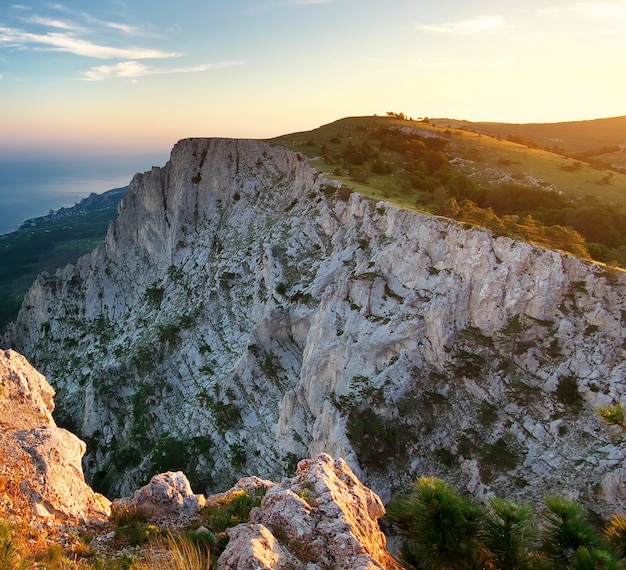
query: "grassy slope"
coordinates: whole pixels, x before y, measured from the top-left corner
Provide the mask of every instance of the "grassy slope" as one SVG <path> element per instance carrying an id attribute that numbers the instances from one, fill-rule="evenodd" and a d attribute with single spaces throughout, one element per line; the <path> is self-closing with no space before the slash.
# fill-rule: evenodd
<path id="1" fill-rule="evenodd" d="M 421 122 L 382 117 L 354 117 L 340 120 L 311 131 L 286 135 L 270 140 L 275 143 L 312 157 L 311 164 L 332 176 L 335 165 L 325 163 L 320 156 L 321 145 L 325 144 L 332 149 L 350 141 L 357 143 L 367 140 L 371 129 L 380 127 L 413 128 L 428 134 L 447 138 L 450 144 L 445 153 L 451 158 L 456 157 L 462 160 L 455 168 L 483 184 L 497 183 L 506 175 L 523 183 L 527 174 L 564 194 L 575 197 L 595 196 L 603 201 L 613 203 L 626 210 L 626 174 L 614 173 L 610 184 L 600 184 L 607 173 L 585 164 L 577 171 L 569 171 L 562 169 L 573 164 L 573 160 L 547 151 L 530 149 L 526 146 L 471 132 Z M 405 181 L 401 176 L 380 176 L 372 175 L 366 184 L 359 184 L 347 177 L 334 177 L 370 197 L 383 198 L 402 206 L 413 208 L 418 194 L 417 190 L 408 194 L 401 190 Z M 334 144 L 328 141 L 335 137 L 340 137 L 342 143 Z M 389 152 L 385 157 L 390 160 L 398 160 Z"/>
<path id="2" fill-rule="evenodd" d="M 485 226 L 498 233 L 589 258 L 626 267 L 626 174 L 561 155 L 471 131 L 392 117 L 347 117 L 311 131 L 285 135 L 269 141 L 306 155 L 312 165 L 349 188 L 375 200 L 383 200 L 404 208 L 446 215 L 462 221 Z M 435 172 L 427 172 L 428 157 L 442 149 L 448 162 Z M 370 149 L 365 164 L 352 162 L 347 151 L 356 147 Z M 396 141 L 412 139 L 423 147 L 415 152 L 392 147 Z M 392 165 L 390 174 L 374 174 L 376 161 Z M 529 192 L 535 194 L 529 206 L 521 206 Z M 599 140 L 595 129 L 590 140 L 595 145 Z M 549 200 L 557 200 L 558 204 L 548 205 Z"/>
<path id="3" fill-rule="evenodd" d="M 561 147 L 565 154 L 572 155 L 588 152 L 594 152 L 607 146 L 626 145 L 626 116 L 575 122 L 516 124 L 483 122 L 473 122 L 450 119 L 431 119 L 431 123 L 441 126 L 468 130 L 497 137 L 506 138 L 510 135 L 518 136 L 530 141 L 534 141 L 541 148 Z M 609 159 L 621 166 L 626 166 L 626 150 L 614 153 L 602 153 L 594 155 L 604 160 Z"/>

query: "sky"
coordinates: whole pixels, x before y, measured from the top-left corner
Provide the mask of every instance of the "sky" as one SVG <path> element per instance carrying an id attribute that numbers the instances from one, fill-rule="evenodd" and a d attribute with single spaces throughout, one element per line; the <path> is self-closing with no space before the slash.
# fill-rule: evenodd
<path id="1" fill-rule="evenodd" d="M 571 1 L 557 0 L 437 0 L 142 0 L 62 0 L 58 2 L 7 0 L 0 7 L 0 155 L 6 158 L 27 152 L 41 155 L 164 154 L 181 138 L 203 136 L 265 138 L 313 128 L 346 116 L 402 112 L 411 117 L 443 117 L 481 121 L 522 122 L 554 122 L 626 115 L 626 0 Z"/>

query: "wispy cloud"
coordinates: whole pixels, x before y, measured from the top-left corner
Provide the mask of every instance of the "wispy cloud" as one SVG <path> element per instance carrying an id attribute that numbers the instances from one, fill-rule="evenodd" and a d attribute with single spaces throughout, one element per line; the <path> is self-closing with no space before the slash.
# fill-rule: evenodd
<path id="1" fill-rule="evenodd" d="M 141 35 L 142 31 L 138 26 L 128 25 L 130 24 L 125 24 L 117 22 L 101 22 L 105 27 L 122 32 L 128 35 Z"/>
<path id="2" fill-rule="evenodd" d="M 494 31 L 502 27 L 504 23 L 504 18 L 499 15 L 482 15 L 475 18 L 444 22 L 439 24 L 428 24 L 416 23 L 413 27 L 421 31 L 445 34 L 461 35 L 481 33 Z"/>
<path id="3" fill-rule="evenodd" d="M 148 26 L 140 27 L 130 23 L 104 20 L 93 16 L 84 11 L 75 11 L 60 3 L 45 3 L 41 13 L 34 12 L 25 5 L 17 4 L 12 5 L 19 25 L 14 26 L 0 25 L 0 45 L 22 50 L 66 52 L 74 55 L 99 59 L 136 60 L 180 57 L 182 53 L 149 47 L 144 39 L 157 37 Z M 129 37 L 137 38 L 131 44 Z"/>
<path id="4" fill-rule="evenodd" d="M 41 34 L 32 33 L 13 28 L 0 27 L 0 44 L 7 44 L 15 47 L 43 49 L 66 52 L 76 55 L 101 59 L 147 59 L 177 57 L 182 54 L 175 52 L 166 52 L 150 48 L 134 47 L 118 47 L 103 45 L 80 38 L 73 34 L 52 32 Z"/>
<path id="5" fill-rule="evenodd" d="M 35 15 L 21 18 L 22 22 L 58 29 L 70 31 L 86 31 L 85 28 L 72 21 L 62 20 L 40 16 L 36 14 Z"/>
<path id="6" fill-rule="evenodd" d="M 117 31 L 130 36 L 148 36 L 153 34 L 148 34 L 145 30 L 138 26 L 133 25 L 120 22 L 116 22 L 98 19 L 83 11 L 81 15 L 88 23 L 98 27 Z"/>
<path id="7" fill-rule="evenodd" d="M 47 6 L 51 9 L 68 13 L 69 11 L 70 13 L 70 9 L 64 5 L 59 3 L 48 3 Z"/>
<path id="8" fill-rule="evenodd" d="M 137 61 L 126 61 L 111 65 L 95 66 L 83 73 L 83 79 L 89 81 L 100 81 L 117 78 L 125 78 L 136 79 L 151 75 L 159 75 L 203 72 L 212 69 L 222 69 L 228 67 L 245 64 L 243 62 L 233 61 L 229 62 L 209 63 L 186 67 L 158 68 L 149 66 Z"/>

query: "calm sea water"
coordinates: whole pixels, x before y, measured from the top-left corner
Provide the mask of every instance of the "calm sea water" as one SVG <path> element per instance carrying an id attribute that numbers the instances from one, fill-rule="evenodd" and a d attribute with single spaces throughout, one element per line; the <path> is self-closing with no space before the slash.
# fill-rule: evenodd
<path id="1" fill-rule="evenodd" d="M 73 206 L 83 198 L 94 192 L 101 193 L 111 189 L 127 185 L 135 173 L 150 170 L 153 165 L 163 166 L 167 160 L 167 156 L 147 155 L 143 156 L 134 155 L 128 156 L 83 157 L 62 159 L 4 159 L 0 156 L 0 235 L 14 231 L 27 219 L 48 214 L 50 210 Z"/>

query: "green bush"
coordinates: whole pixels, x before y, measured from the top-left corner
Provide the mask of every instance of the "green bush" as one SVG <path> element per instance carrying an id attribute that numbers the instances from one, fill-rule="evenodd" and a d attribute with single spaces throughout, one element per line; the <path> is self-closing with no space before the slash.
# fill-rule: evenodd
<path id="1" fill-rule="evenodd" d="M 510 569 L 571 570 L 623 569 L 626 555 L 626 516 L 616 514 L 608 519 L 602 535 L 589 521 L 581 506 L 568 498 L 551 496 L 545 500 L 546 508 L 538 521 L 529 506 L 493 497 L 485 507 L 474 503 L 469 499 L 462 497 L 449 485 L 440 479 L 423 477 L 416 482 L 409 497 L 393 498 L 387 506 L 386 520 L 404 540 L 400 549 L 400 558 L 405 568 L 420 570 Z"/>
<path id="2" fill-rule="evenodd" d="M 440 479 L 429 477 L 422 477 L 416 483 L 410 496 L 405 499 L 394 499 L 387 505 L 387 517 L 405 539 L 401 551 L 401 559 L 407 568 L 421 568 L 446 570 L 456 568 L 473 568 L 477 558 L 478 533 L 480 512 L 476 506 L 456 493 L 452 487 Z"/>

